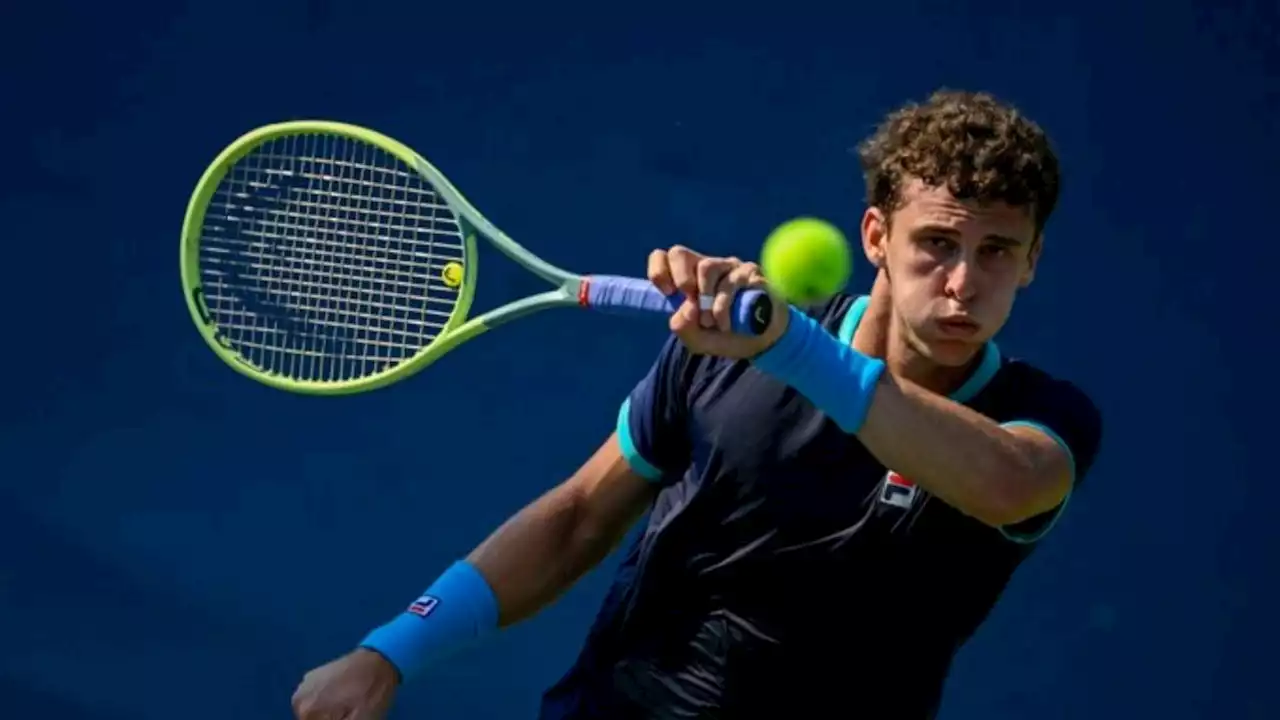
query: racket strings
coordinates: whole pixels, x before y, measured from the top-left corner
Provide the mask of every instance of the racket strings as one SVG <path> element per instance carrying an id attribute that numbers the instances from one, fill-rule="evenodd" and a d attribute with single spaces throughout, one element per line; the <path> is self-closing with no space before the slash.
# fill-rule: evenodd
<path id="1" fill-rule="evenodd" d="M 233 165 L 217 188 L 205 216 L 199 256 L 206 304 L 227 345 L 257 367 L 300 380 L 333 382 L 379 373 L 409 358 L 436 338 L 447 324 L 458 301 L 458 290 L 443 283 L 444 267 L 453 262 L 465 264 L 463 235 L 459 222 L 430 185 L 398 159 L 378 147 L 342 135 L 306 134 L 277 138 L 259 146 Z"/>

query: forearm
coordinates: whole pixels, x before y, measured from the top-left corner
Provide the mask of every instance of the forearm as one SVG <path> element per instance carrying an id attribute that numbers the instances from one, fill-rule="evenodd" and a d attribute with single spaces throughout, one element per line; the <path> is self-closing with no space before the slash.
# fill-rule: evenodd
<path id="1" fill-rule="evenodd" d="M 619 518 L 611 524 L 597 519 L 572 487 L 562 486 L 552 490 L 514 515 L 469 554 L 467 558 L 487 580 L 497 600 L 499 611 L 499 625 L 504 627 L 526 619 L 551 603 L 605 557 L 624 536 L 635 517 Z"/>
<path id="2" fill-rule="evenodd" d="M 864 421 L 857 431 L 857 437 L 881 463 L 908 478 L 945 502 L 993 526 L 1017 521 L 1025 504 L 1019 496 L 1034 471 L 1033 461 L 1009 431 L 979 413 L 909 382 L 884 372 L 876 384 Z"/>
<path id="3" fill-rule="evenodd" d="M 856 435 L 882 464 L 909 478 L 956 508 L 993 525 L 1011 520 L 1025 504 L 1019 495 L 1026 487 L 1031 468 L 1015 437 L 989 419 L 965 407 L 884 372 L 884 362 L 864 356 L 837 339 L 806 316 L 792 309 L 788 328 L 774 346 L 753 361 L 757 366 L 795 388 L 831 417 L 845 431 Z"/>
<path id="4" fill-rule="evenodd" d="M 464 559 L 452 564 L 407 610 L 371 632 L 360 644 L 381 654 L 406 677 L 494 631 L 532 615 L 551 602 L 612 549 L 652 499 L 653 486 L 629 470 L 616 438 L 610 438 L 572 478 L 549 492 L 514 515 Z"/>

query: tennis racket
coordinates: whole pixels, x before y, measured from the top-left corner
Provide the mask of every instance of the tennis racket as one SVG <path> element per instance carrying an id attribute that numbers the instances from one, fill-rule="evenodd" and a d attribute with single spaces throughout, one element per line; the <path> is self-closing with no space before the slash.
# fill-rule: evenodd
<path id="1" fill-rule="evenodd" d="M 243 135 L 221 152 L 205 171 L 192 194 L 183 223 L 180 254 L 182 284 L 192 318 L 212 350 L 235 370 L 270 387 L 298 393 L 334 395 L 371 391 L 412 376 L 454 348 L 488 330 L 540 310 L 572 306 L 625 315 L 669 315 L 683 302 L 680 296 L 666 296 L 645 279 L 605 275 L 579 275 L 554 266 L 512 240 L 469 203 L 436 168 L 408 146 L 370 129 L 329 121 L 295 121 L 264 126 Z M 469 318 L 477 281 L 477 242 L 486 241 L 520 266 L 546 281 L 552 287 Z M 763 333 L 772 316 L 772 302 L 765 292 L 749 288 L 737 294 L 731 312 L 734 331 L 747 334 Z"/>

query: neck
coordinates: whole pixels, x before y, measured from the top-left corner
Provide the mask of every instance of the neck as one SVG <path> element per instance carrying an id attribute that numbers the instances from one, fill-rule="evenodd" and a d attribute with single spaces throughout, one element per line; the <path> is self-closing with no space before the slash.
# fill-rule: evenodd
<path id="1" fill-rule="evenodd" d="M 867 309 L 853 336 L 852 345 L 858 351 L 884 360 L 890 373 L 938 394 L 949 395 L 962 386 L 982 358 L 981 350 L 968 362 L 958 367 L 941 366 L 933 362 L 915 348 L 910 339 L 909 331 L 893 311 L 887 277 L 881 272 L 874 283 Z"/>

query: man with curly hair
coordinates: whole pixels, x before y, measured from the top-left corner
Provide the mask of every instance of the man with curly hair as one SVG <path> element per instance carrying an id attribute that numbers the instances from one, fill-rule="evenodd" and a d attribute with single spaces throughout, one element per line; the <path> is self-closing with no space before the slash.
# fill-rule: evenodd
<path id="1" fill-rule="evenodd" d="M 622 403 L 615 432 L 573 476 L 516 514 L 469 555 L 448 568 L 404 613 L 374 631 L 350 654 L 308 673 L 294 697 L 295 713 L 303 719 L 382 717 L 398 684 L 466 643 L 535 614 L 602 559 L 647 510 L 648 522 L 628 552 L 576 663 L 543 697 L 540 718 L 631 720 L 658 718 L 934 718 L 953 655 L 983 622 L 1011 575 L 1050 528 L 1093 462 L 1102 435 L 1099 412 L 1083 391 L 1020 360 L 1003 357 L 992 339 L 1009 317 L 1017 291 L 1032 281 L 1059 190 L 1059 164 L 1043 132 L 1019 112 L 983 93 L 942 92 L 893 112 L 860 148 L 868 195 L 860 230 L 863 250 L 878 272 L 870 293 L 777 313 L 763 336 L 731 334 L 723 303 L 742 287 L 766 285 L 754 264 L 704 256 L 679 246 L 651 254 L 647 274 L 656 285 L 687 300 L 671 319 L 672 335 L 649 371 Z"/>

